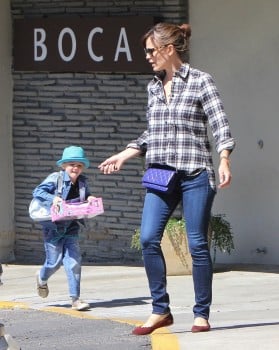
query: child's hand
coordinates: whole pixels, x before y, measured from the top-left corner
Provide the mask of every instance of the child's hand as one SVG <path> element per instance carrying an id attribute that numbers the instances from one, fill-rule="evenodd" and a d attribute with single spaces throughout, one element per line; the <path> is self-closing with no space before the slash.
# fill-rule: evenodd
<path id="1" fill-rule="evenodd" d="M 55 198 L 54 196 L 53 203 L 54 206 L 61 202 L 62 202 L 62 198 L 57 196 Z"/>
<path id="2" fill-rule="evenodd" d="M 92 202 L 97 198 L 93 196 L 92 196 L 88 196 L 87 200 L 90 204 Z"/>

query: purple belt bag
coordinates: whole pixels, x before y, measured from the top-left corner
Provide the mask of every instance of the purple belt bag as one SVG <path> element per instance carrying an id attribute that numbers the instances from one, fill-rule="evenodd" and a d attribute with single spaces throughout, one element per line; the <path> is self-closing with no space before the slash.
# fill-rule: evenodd
<path id="1" fill-rule="evenodd" d="M 167 193 L 169 193 L 172 191 L 175 184 L 176 176 L 176 171 L 172 170 L 156 168 L 151 168 L 147 169 L 142 179 L 142 185 L 148 189 L 151 189 Z"/>

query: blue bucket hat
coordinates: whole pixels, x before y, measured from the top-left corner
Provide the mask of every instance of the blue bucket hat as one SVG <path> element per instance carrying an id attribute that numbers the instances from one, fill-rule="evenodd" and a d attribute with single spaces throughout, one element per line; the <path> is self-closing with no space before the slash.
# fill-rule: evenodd
<path id="1" fill-rule="evenodd" d="M 62 159 L 58 160 L 56 164 L 59 166 L 60 166 L 64 163 L 73 162 L 78 162 L 83 163 L 86 168 L 88 168 L 90 164 L 89 160 L 86 158 L 85 153 L 82 147 L 74 146 L 68 146 L 70 147 L 66 147 L 63 152 Z"/>

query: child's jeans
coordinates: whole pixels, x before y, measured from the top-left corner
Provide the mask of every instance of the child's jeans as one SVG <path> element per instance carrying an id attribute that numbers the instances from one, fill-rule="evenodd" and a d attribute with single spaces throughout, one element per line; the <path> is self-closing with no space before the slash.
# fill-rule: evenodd
<path id="1" fill-rule="evenodd" d="M 80 294 L 81 264 L 81 257 L 78 236 L 79 226 L 77 222 L 62 222 L 56 225 L 56 224 L 50 222 L 43 224 L 44 244 L 46 257 L 45 262 L 40 271 L 40 278 L 43 282 L 48 280 L 60 267 L 63 263 L 68 280 L 69 292 L 71 298 L 75 299 L 79 298 Z"/>

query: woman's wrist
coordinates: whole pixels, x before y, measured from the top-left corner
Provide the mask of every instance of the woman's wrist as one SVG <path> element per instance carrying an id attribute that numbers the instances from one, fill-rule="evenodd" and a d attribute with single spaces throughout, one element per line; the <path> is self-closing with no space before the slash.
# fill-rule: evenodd
<path id="1" fill-rule="evenodd" d="M 230 160 L 229 156 L 222 155 L 224 156 L 220 156 L 220 164 L 227 164 L 225 165 L 230 166 Z"/>

